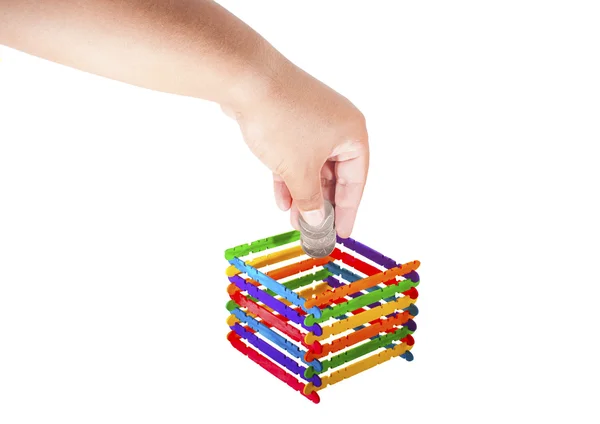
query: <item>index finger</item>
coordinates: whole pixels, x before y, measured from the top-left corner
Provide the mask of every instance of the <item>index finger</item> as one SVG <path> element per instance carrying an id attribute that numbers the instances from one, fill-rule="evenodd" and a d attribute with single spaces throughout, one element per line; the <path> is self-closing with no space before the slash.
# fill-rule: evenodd
<path id="1" fill-rule="evenodd" d="M 335 214 L 335 223 L 337 232 L 340 237 L 345 238 L 349 237 L 352 231 L 365 186 L 368 172 L 369 160 L 368 148 L 365 148 L 357 157 L 336 163 Z"/>

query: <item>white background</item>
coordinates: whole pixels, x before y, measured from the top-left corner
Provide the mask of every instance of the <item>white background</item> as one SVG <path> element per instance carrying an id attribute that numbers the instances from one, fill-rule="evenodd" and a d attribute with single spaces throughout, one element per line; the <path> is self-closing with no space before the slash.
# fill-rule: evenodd
<path id="1" fill-rule="evenodd" d="M 599 422 L 598 263 L 599 253 L 600 31 L 597 1 L 506 1 L 344 2 L 328 1 L 274 2 L 223 1 L 299 65 L 350 98 L 367 115 L 373 157 L 368 185 L 353 236 L 400 261 L 422 260 L 415 361 L 395 360 L 323 391 L 321 405 L 313 405 L 232 349 L 226 340 L 225 248 L 290 229 L 287 215 L 278 211 L 272 198 L 270 174 L 247 150 L 235 125 L 213 104 L 139 89 L 55 65 L 2 47 L 0 59 L 0 423 L 191 423 L 208 422 L 351 422 L 464 423 Z"/>

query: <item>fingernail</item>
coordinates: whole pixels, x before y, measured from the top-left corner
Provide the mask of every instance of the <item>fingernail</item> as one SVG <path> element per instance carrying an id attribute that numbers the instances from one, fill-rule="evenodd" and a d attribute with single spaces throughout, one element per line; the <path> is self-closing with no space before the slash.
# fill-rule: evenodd
<path id="1" fill-rule="evenodd" d="M 323 221 L 325 217 L 324 215 L 324 211 L 320 209 L 316 210 L 302 212 L 302 216 L 306 223 L 311 226 L 319 226 Z"/>

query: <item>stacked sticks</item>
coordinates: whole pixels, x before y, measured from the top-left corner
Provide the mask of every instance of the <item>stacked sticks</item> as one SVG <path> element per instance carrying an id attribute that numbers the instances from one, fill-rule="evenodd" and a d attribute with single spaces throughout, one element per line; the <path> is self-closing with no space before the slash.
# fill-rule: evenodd
<path id="1" fill-rule="evenodd" d="M 300 233 L 293 231 L 225 250 L 225 256 L 231 265 L 226 270 L 230 283 L 227 290 L 231 300 L 226 304 L 230 315 L 227 321 L 230 328 L 228 339 L 235 348 L 307 398 L 316 403 L 320 401 L 318 392 L 327 387 L 398 356 L 410 361 L 414 358 L 410 351 L 414 343 L 412 333 L 417 329 L 413 319 L 417 314 L 418 261 L 401 264 L 352 239 L 338 239 L 336 248 L 327 258 L 315 259 L 306 256 L 299 245 Z"/>

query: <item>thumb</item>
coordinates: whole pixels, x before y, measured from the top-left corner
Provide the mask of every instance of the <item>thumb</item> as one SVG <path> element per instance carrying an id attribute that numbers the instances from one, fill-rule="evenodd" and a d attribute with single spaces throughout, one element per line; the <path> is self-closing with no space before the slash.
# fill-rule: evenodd
<path id="1" fill-rule="evenodd" d="M 294 204 L 298 209 L 304 220 L 311 226 L 317 226 L 321 224 L 325 218 L 323 197 L 321 185 L 321 176 L 320 169 L 316 169 L 310 172 L 292 172 L 283 178 L 290 192 Z"/>

